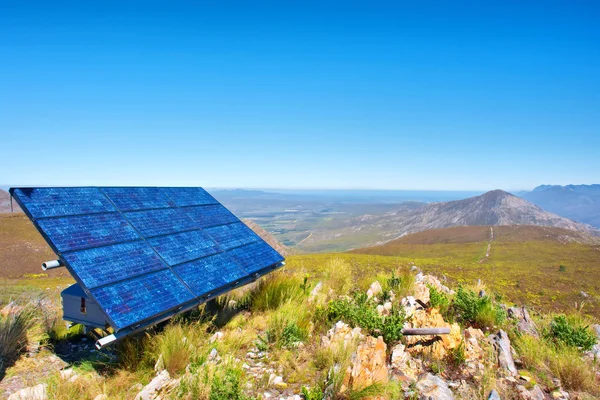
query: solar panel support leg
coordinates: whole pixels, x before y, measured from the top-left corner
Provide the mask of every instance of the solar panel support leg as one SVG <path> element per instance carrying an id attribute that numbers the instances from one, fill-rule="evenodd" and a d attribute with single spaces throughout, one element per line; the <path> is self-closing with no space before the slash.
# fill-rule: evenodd
<path id="1" fill-rule="evenodd" d="M 45 271 L 52 269 L 63 267 L 65 265 L 59 260 L 52 260 L 54 261 L 49 261 L 42 263 L 42 269 Z"/>

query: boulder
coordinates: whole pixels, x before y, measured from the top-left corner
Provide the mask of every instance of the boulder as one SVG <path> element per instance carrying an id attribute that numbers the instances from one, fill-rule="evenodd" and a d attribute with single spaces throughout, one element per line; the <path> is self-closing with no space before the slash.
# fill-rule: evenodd
<path id="1" fill-rule="evenodd" d="M 411 296 L 407 296 L 401 300 L 401 305 L 404 309 L 405 315 L 409 318 L 418 310 L 423 310 L 424 308 L 420 303 L 416 301 L 415 297 Z"/>
<path id="2" fill-rule="evenodd" d="M 539 337 L 538 331 L 536 326 L 534 322 L 529 315 L 527 310 L 525 306 L 519 307 L 512 307 L 508 308 L 508 317 L 516 321 L 517 325 L 517 329 L 522 333 L 531 335 L 535 337 Z"/>
<path id="3" fill-rule="evenodd" d="M 516 387 L 518 393 L 519 399 L 524 400 L 545 400 L 545 396 L 543 392 L 537 384 L 531 390 L 527 390 L 524 386 L 520 385 Z"/>
<path id="4" fill-rule="evenodd" d="M 421 282 L 427 285 L 434 287 L 439 291 L 448 294 L 454 294 L 454 291 L 450 289 L 446 286 L 441 283 L 437 277 L 430 275 L 424 275 L 422 278 Z"/>
<path id="5" fill-rule="evenodd" d="M 386 354 L 387 346 L 380 335 L 376 340 L 374 337 L 368 336 L 358 347 L 355 354 L 352 357 L 352 364 L 344 379 L 344 386 L 359 390 L 374 384 L 379 383 L 384 384 L 388 382 L 388 372 Z"/>
<path id="6" fill-rule="evenodd" d="M 415 299 L 420 301 L 424 304 L 425 304 L 429 303 L 430 299 L 430 291 L 428 287 L 425 283 L 421 282 L 416 282 L 414 288 L 414 295 Z"/>
<path id="7" fill-rule="evenodd" d="M 464 372 L 470 377 L 482 377 L 485 369 L 486 354 L 482 348 L 480 343 L 486 338 L 480 329 L 468 328 L 464 332 L 464 342 L 465 357 Z"/>
<path id="8" fill-rule="evenodd" d="M 497 357 L 499 367 L 503 370 L 505 374 L 512 376 L 517 376 L 517 369 L 514 362 L 512 355 L 512 349 L 509 338 L 506 333 L 502 329 L 496 334 L 490 335 L 489 339 L 494 347 Z"/>
<path id="9" fill-rule="evenodd" d="M 135 398 L 135 400 L 149 400 L 156 399 L 158 396 L 160 391 L 168 385 L 171 379 L 168 370 L 163 370 L 147 385 L 139 392 Z"/>
<path id="10" fill-rule="evenodd" d="M 8 400 L 47 400 L 47 384 L 39 384 L 32 387 L 28 387 L 20 390 L 12 394 L 8 398 Z"/>
<path id="11" fill-rule="evenodd" d="M 488 400 L 501 400 L 501 399 L 497 391 L 496 390 L 492 390 L 489 395 L 488 398 Z"/>
<path id="12" fill-rule="evenodd" d="M 416 310 L 412 316 L 405 324 L 405 328 L 430 328 L 445 327 L 450 328 L 450 334 L 435 336 L 406 336 L 405 341 L 408 346 L 408 351 L 413 355 L 420 353 L 425 353 L 435 359 L 440 360 L 446 357 L 449 351 L 458 347 L 463 340 L 461 333 L 460 327 L 457 323 L 451 324 L 445 322 L 442 316 L 437 309 L 429 309 L 425 310 Z"/>
<path id="13" fill-rule="evenodd" d="M 353 329 L 348 325 L 341 321 L 338 321 L 333 328 L 329 330 L 326 336 L 322 336 L 321 341 L 321 345 L 326 347 L 337 346 L 341 341 L 346 346 L 356 341 L 361 340 L 365 336 L 361 333 L 361 329 L 357 327 Z"/>
<path id="14" fill-rule="evenodd" d="M 413 357 L 407 352 L 404 344 L 400 343 L 392 348 L 391 355 L 391 370 L 393 375 L 401 381 L 413 382 L 417 380 L 418 378 L 424 371 L 422 360 Z"/>
<path id="15" fill-rule="evenodd" d="M 454 400 L 454 395 L 448 386 L 447 382 L 438 376 L 430 373 L 421 375 L 417 383 L 416 388 L 419 396 L 419 400 Z"/>

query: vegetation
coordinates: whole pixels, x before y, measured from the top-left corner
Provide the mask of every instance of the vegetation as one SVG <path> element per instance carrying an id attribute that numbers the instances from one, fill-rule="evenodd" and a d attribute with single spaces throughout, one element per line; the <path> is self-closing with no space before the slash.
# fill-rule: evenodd
<path id="1" fill-rule="evenodd" d="M 545 334 L 546 338 L 552 340 L 558 344 L 577 348 L 586 351 L 591 350 L 597 341 L 596 334 L 589 329 L 589 325 L 585 325 L 579 316 L 572 315 L 568 317 L 565 315 L 557 315 L 552 321 Z"/>
<path id="2" fill-rule="evenodd" d="M 452 311 L 458 320 L 464 324 L 470 324 L 483 329 L 490 329 L 502 324 L 506 318 L 506 312 L 487 295 L 480 296 L 476 291 L 466 289 L 460 285 L 452 303 Z"/>
<path id="3" fill-rule="evenodd" d="M 30 329 L 35 325 L 36 319 L 36 314 L 34 308 L 27 306 L 19 310 L 4 317 L 0 315 L 0 376 L 3 376 L 2 372 L 4 368 L 12 364 L 19 355 L 26 347 L 28 343 L 28 334 Z"/>
<path id="4" fill-rule="evenodd" d="M 344 321 L 353 327 L 360 327 L 366 330 L 371 335 L 376 336 L 381 335 L 386 343 L 391 343 L 399 340 L 402 336 L 402 330 L 405 318 L 403 312 L 397 307 L 392 307 L 388 316 L 380 315 L 377 310 L 377 304 L 372 299 L 368 299 L 364 292 L 357 291 L 352 298 L 343 298 L 334 300 L 329 304 L 327 312 L 330 321 L 334 322 L 340 320 Z"/>

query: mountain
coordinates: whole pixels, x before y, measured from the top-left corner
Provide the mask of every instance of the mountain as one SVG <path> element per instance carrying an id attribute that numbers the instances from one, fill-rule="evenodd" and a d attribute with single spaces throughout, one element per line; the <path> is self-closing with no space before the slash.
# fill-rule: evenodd
<path id="1" fill-rule="evenodd" d="M 347 220 L 342 228 L 327 230 L 315 231 L 297 247 L 305 251 L 321 251 L 344 250 L 384 243 L 408 234 L 433 229 L 461 226 L 533 225 L 554 227 L 578 231 L 588 234 L 600 236 L 600 231 L 590 226 L 550 213 L 523 199 L 501 190 L 494 190 L 481 195 L 461 200 L 426 204 L 415 209 L 403 209 L 382 215 L 365 215 Z"/>
<path id="2" fill-rule="evenodd" d="M 546 210 L 564 217 L 600 228 L 600 184 L 592 185 L 568 185 L 564 186 L 556 185 L 543 185 L 536 187 L 533 191 L 522 194 L 521 197 L 541 207 Z"/>
<path id="3" fill-rule="evenodd" d="M 253 221 L 249 219 L 241 219 L 249 228 L 283 256 L 285 257 L 291 254 L 290 250 L 286 246 L 281 243 L 270 233 Z"/>
<path id="4" fill-rule="evenodd" d="M 4 190 L 0 189 L 0 213 L 10 213 L 11 211 L 11 207 L 10 194 Z M 21 210 L 17 203 L 13 200 L 13 211 L 16 212 L 21 212 Z"/>

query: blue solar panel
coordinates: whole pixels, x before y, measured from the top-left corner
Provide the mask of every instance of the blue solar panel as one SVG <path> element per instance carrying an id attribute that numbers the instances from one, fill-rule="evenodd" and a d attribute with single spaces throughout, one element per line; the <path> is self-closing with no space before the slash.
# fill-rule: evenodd
<path id="1" fill-rule="evenodd" d="M 170 208 L 168 209 L 161 209 L 142 211 L 129 212 L 124 214 L 125 216 L 138 231 L 143 236 L 147 238 L 155 236 L 170 234 L 195 229 L 197 225 L 182 209 L 176 208 Z"/>
<path id="2" fill-rule="evenodd" d="M 30 213 L 33 218 L 39 218 L 74 215 L 100 213 L 116 211 L 115 207 L 109 201 L 97 188 L 85 187 L 83 188 L 18 188 L 14 190 L 13 195 L 21 201 L 26 211 Z"/>
<path id="3" fill-rule="evenodd" d="M 187 215 L 196 222 L 199 227 L 204 228 L 236 222 L 239 222 L 239 219 L 233 215 L 233 214 L 220 204 L 208 205 L 192 207 L 187 207 L 184 209 Z"/>
<path id="4" fill-rule="evenodd" d="M 191 231 L 182 233 L 175 234 L 148 239 L 148 242 L 171 267 L 178 264 L 214 254 L 221 251 L 213 240 L 201 231 Z"/>
<path id="5" fill-rule="evenodd" d="M 113 213 L 109 214 L 104 214 L 66 217 L 47 219 L 41 219 L 37 220 L 38 225 L 56 247 L 59 252 L 78 250 L 140 239 L 140 237 L 129 223 L 119 213 Z"/>
<path id="6" fill-rule="evenodd" d="M 109 187 L 101 189 L 121 211 L 129 211 L 146 209 L 163 208 L 173 207 L 175 205 L 161 189 L 156 187 Z"/>
<path id="7" fill-rule="evenodd" d="M 142 241 L 132 242 L 66 253 L 63 256 L 86 287 L 91 288 L 108 284 L 167 267 L 148 244 Z"/>
<path id="8" fill-rule="evenodd" d="M 240 222 L 232 224 L 219 226 L 205 229 L 204 231 L 219 244 L 221 248 L 225 250 L 251 243 L 261 240 L 260 237 L 244 224 Z"/>
<path id="9" fill-rule="evenodd" d="M 160 188 L 175 204 L 175 205 L 180 207 L 213 204 L 219 204 L 214 198 L 203 189 L 198 187 L 190 188 L 182 188 L 175 187 L 171 188 Z"/>
<path id="10" fill-rule="evenodd" d="M 223 253 L 213 255 L 174 267 L 175 273 L 180 276 L 185 283 L 190 287 L 196 296 L 201 296 L 221 287 L 238 280 L 249 274 L 227 255 Z"/>
<path id="11" fill-rule="evenodd" d="M 91 290 L 92 294 L 100 306 L 113 321 L 117 330 L 131 325 L 173 309 L 194 299 L 194 295 L 182 284 L 171 270 L 163 270 L 106 286 Z"/>
<path id="12" fill-rule="evenodd" d="M 266 268 L 283 261 L 282 257 L 236 217 L 201 188 L 53 188 L 11 189 L 11 193 L 49 243 L 57 252 L 77 280 L 99 303 L 114 329 L 130 328 L 146 321 L 156 321 L 158 317 L 182 305 L 198 304 L 206 299 L 205 295 L 225 290 L 258 271 L 264 274 Z"/>
<path id="13" fill-rule="evenodd" d="M 250 274 L 283 261 L 283 257 L 267 244 L 263 241 L 261 241 L 241 247 L 236 248 L 227 252 L 228 255 Z"/>

